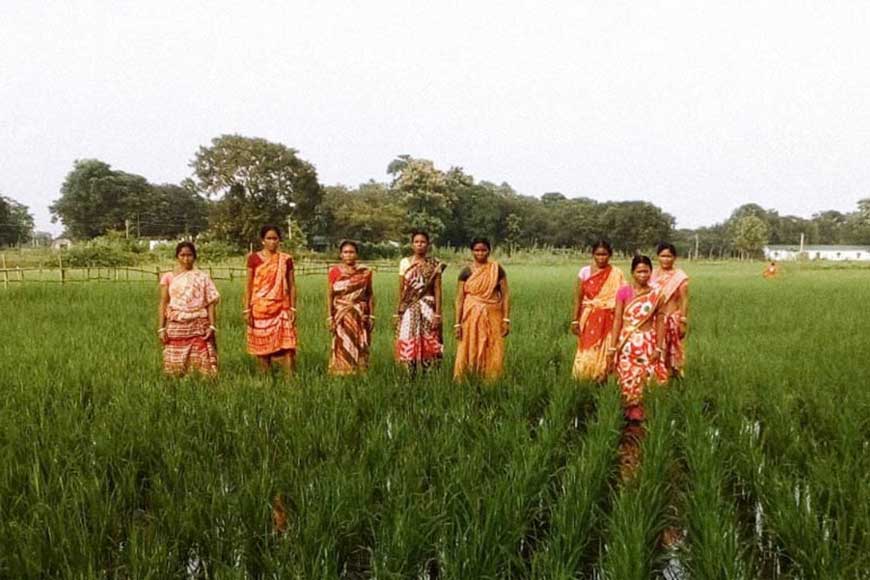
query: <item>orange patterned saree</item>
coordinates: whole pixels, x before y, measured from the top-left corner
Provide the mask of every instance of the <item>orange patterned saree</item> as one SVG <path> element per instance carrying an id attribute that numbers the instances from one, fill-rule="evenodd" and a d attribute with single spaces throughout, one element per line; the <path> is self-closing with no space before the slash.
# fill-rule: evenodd
<path id="1" fill-rule="evenodd" d="M 616 293 L 624 283 L 623 271 L 608 265 L 582 282 L 582 310 L 579 322 L 580 335 L 577 342 L 577 348 L 572 371 L 574 378 L 579 380 L 604 381 L 607 375 L 607 346 L 610 342 L 614 316 Z"/>
<path id="2" fill-rule="evenodd" d="M 287 284 L 287 270 L 293 268 L 292 258 L 288 254 L 277 253 L 267 258 L 258 257 L 254 271 L 253 289 L 250 306 L 254 324 L 247 326 L 247 348 L 249 353 L 256 356 L 267 356 L 277 354 L 283 351 L 295 351 L 297 344 L 297 335 L 295 325 L 291 323 L 290 308 L 290 289 Z M 249 267 L 253 262 L 249 259 Z"/>

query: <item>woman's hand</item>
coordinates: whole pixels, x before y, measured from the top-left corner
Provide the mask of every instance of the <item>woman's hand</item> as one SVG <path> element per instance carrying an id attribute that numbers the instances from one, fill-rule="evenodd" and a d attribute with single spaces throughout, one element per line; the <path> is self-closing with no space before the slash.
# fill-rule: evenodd
<path id="1" fill-rule="evenodd" d="M 375 324 L 375 317 L 370 315 L 366 317 L 366 324 L 368 331 L 368 332 L 372 332 L 374 328 Z"/>
<path id="2" fill-rule="evenodd" d="M 506 337 L 510 334 L 511 326 L 511 321 L 508 319 L 503 319 L 502 323 L 501 328 L 502 337 Z"/>
<path id="3" fill-rule="evenodd" d="M 333 334 L 335 334 L 336 327 L 334 318 L 331 316 L 326 319 L 326 324 L 329 331 Z"/>
<path id="4" fill-rule="evenodd" d="M 443 323 L 442 320 L 442 316 L 439 314 L 435 314 L 433 317 L 433 326 L 437 331 L 437 329 L 441 329 Z"/>
<path id="5" fill-rule="evenodd" d="M 655 363 L 657 363 L 662 357 L 662 355 L 663 349 L 657 347 L 653 352 L 651 356 L 650 357 L 650 362 Z"/>
<path id="6" fill-rule="evenodd" d="M 292 307 L 289 309 L 288 316 L 289 324 L 291 327 L 296 325 L 296 309 Z"/>
<path id="7" fill-rule="evenodd" d="M 681 339 L 686 337 L 687 333 L 687 319 L 684 317 L 680 319 L 680 320 L 678 328 L 679 332 L 679 335 Z"/>
<path id="8" fill-rule="evenodd" d="M 455 324 L 454 327 L 454 334 L 457 341 L 461 341 L 463 337 L 462 328 L 461 324 Z"/>
<path id="9" fill-rule="evenodd" d="M 247 326 L 252 327 L 254 326 L 254 320 L 253 315 L 251 310 L 247 310 L 242 312 Z"/>
<path id="10" fill-rule="evenodd" d="M 398 332 L 399 329 L 401 324 L 401 316 L 398 312 L 392 316 L 392 325 L 394 332 Z"/>
<path id="11" fill-rule="evenodd" d="M 204 336 L 204 340 L 207 341 L 211 340 L 215 335 L 216 329 L 213 325 L 210 325 L 206 331 L 205 335 Z"/>
<path id="12" fill-rule="evenodd" d="M 167 333 L 165 328 L 162 328 L 157 331 L 159 341 L 163 344 L 167 344 L 169 339 L 168 338 Z"/>
<path id="13" fill-rule="evenodd" d="M 578 320 L 573 320 L 570 324 L 570 332 L 576 336 L 580 336 L 581 335 L 579 322 Z"/>

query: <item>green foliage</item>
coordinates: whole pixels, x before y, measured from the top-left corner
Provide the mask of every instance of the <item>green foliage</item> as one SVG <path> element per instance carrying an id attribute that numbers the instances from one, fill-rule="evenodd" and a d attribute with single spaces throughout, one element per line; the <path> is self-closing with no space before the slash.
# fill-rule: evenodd
<path id="1" fill-rule="evenodd" d="M 0 246 L 8 246 L 25 244 L 31 240 L 33 236 L 34 220 L 27 207 L 13 199 L 0 195 Z"/>
<path id="2" fill-rule="evenodd" d="M 733 226 L 733 242 L 736 249 L 745 255 L 756 257 L 760 254 L 763 247 L 767 244 L 769 232 L 767 224 L 761 218 L 754 215 L 746 215 L 737 219 Z"/>
<path id="3" fill-rule="evenodd" d="M 194 173 L 196 189 L 206 195 L 218 197 L 210 216 L 211 230 L 216 237 L 246 248 L 249 243 L 258 242 L 260 226 L 269 223 L 285 226 L 290 218 L 301 223 L 301 227 L 306 230 L 312 229 L 317 208 L 322 198 L 322 192 L 314 166 L 298 157 L 296 150 L 259 138 L 250 138 L 237 135 L 223 135 L 213 139 L 209 147 L 200 147 L 191 163 Z"/>

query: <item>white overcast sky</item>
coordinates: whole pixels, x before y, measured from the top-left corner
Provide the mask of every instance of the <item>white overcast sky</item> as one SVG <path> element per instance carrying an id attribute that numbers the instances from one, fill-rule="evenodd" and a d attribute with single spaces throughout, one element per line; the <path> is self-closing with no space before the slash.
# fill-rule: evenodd
<path id="1" fill-rule="evenodd" d="M 652 1 L 343 1 L 79 1 L 1 0 L 0 5 L 0 192 L 32 207 L 39 228 L 58 232 L 47 211 L 74 159 L 95 157 L 154 182 L 177 182 L 190 174 L 188 163 L 197 148 L 223 132 L 262 137 L 288 144 L 316 166 L 322 183 L 354 185 L 372 178 L 384 181 L 386 164 L 398 153 L 430 158 L 443 168 L 459 165 L 478 179 L 509 183 L 521 193 L 536 195 L 551 191 L 603 200 L 647 199 L 674 215 L 682 228 L 721 222 L 738 205 L 753 201 L 787 214 L 807 216 L 824 209 L 853 210 L 857 200 L 870 194 L 870 2 L 828 0 L 668 2 Z"/>

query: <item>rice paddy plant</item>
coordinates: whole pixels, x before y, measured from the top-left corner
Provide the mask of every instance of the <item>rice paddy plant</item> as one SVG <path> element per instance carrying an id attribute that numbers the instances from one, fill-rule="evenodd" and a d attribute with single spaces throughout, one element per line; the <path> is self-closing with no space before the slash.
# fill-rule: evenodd
<path id="1" fill-rule="evenodd" d="M 295 380 L 258 376 L 243 347 L 239 281 L 219 284 L 223 297 L 218 329 L 222 374 L 216 382 L 163 379 L 155 335 L 156 288 L 145 283 L 27 284 L 0 292 L 0 578 L 578 578 L 601 572 L 612 578 L 648 577 L 661 570 L 660 530 L 670 524 L 687 529 L 682 556 L 693 578 L 794 577 L 860 578 L 867 573 L 870 550 L 870 394 L 865 387 L 870 349 L 863 337 L 864 316 L 854 305 L 869 297 L 865 270 L 787 269 L 783 280 L 762 281 L 755 265 L 688 265 L 693 281 L 688 375 L 681 385 L 652 397 L 641 466 L 634 483 L 618 483 L 616 451 L 622 421 L 614 386 L 575 385 L 569 378 L 574 341 L 567 331 L 576 266 L 512 266 L 507 269 L 515 296 L 513 335 L 508 339 L 508 375 L 496 385 L 451 382 L 449 353 L 442 369 L 413 381 L 391 362 L 391 333 L 383 325 L 375 330 L 373 368 L 364 379 L 333 379 L 325 376 L 328 342 L 320 277 L 300 277 L 300 365 Z M 389 320 L 395 294 L 394 275 L 377 274 L 378 322 Z M 679 520 L 674 522 L 668 504 L 681 497 Z M 445 302 L 450 303 L 453 284 L 447 276 Z M 674 480 L 677 460 L 685 471 Z M 276 525 L 275 498 L 282 504 Z"/>

